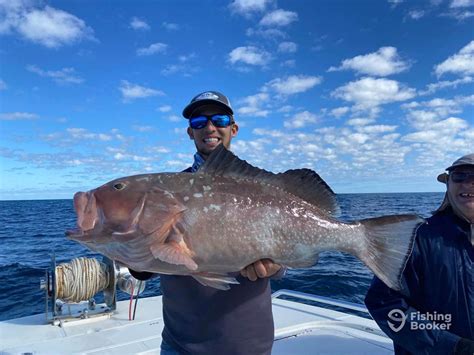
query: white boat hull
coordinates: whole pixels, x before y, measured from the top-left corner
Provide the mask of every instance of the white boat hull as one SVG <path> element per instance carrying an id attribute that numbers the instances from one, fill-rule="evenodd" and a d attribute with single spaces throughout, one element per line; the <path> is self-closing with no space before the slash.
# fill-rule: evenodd
<path id="1" fill-rule="evenodd" d="M 65 321 L 55 325 L 47 322 L 44 314 L 36 315 L 0 322 L 0 354 L 7 354 L 142 354 L 159 354 L 163 324 L 161 296 L 139 299 L 135 321 L 128 321 L 129 301 L 117 302 L 117 310 L 113 313 L 69 322 Z M 272 354 L 393 354 L 393 346 L 391 340 L 384 335 L 373 320 L 323 307 L 273 297 L 273 310 L 275 322 L 275 341 Z M 85 306 L 71 306 L 72 315 L 79 310 L 74 308 Z"/>

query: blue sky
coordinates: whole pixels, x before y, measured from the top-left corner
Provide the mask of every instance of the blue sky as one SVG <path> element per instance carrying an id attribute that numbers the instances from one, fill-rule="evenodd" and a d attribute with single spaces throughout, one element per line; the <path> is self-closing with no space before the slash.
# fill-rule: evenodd
<path id="1" fill-rule="evenodd" d="M 240 130 L 232 145 L 233 152 L 255 165 L 275 172 L 306 166 L 315 170 L 339 193 L 443 191 L 443 186 L 435 181 L 436 176 L 457 157 L 474 151 L 474 0 L 388 1 L 281 1 L 271 0 L 183 1 L 57 1 L 0 0 L 0 199 L 71 198 L 74 192 L 94 188 L 116 177 L 149 172 L 179 171 L 191 164 L 195 147 L 185 133 L 187 121 L 181 117 L 182 109 L 197 92 L 218 89 L 230 98 Z"/>

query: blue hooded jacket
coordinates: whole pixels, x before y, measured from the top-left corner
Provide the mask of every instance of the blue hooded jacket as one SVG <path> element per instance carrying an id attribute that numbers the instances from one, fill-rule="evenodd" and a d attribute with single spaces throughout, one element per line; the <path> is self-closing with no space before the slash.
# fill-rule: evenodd
<path id="1" fill-rule="evenodd" d="M 402 289 L 399 293 L 389 288 L 375 276 L 365 300 L 368 310 L 381 329 L 393 340 L 396 354 L 452 354 L 456 345 L 460 338 L 474 339 L 474 248 L 470 241 L 470 227 L 469 223 L 455 215 L 450 207 L 443 211 L 435 213 L 427 222 L 418 229 L 413 251 L 402 277 Z M 390 317 L 388 313 L 395 309 L 401 310 L 405 316 L 398 313 L 399 323 L 394 316 Z M 403 327 L 401 318 L 406 318 Z"/>

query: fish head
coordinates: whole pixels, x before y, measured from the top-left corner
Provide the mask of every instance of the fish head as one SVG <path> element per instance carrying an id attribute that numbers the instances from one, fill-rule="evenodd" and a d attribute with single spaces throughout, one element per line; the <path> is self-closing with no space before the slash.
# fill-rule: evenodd
<path id="1" fill-rule="evenodd" d="M 74 207 L 77 217 L 77 229 L 65 233 L 72 239 L 82 241 L 93 238 L 103 238 L 107 236 L 112 236 L 116 239 L 121 237 L 128 238 L 149 234 L 159 229 L 166 223 L 166 219 L 169 214 L 175 214 L 180 207 L 171 193 L 153 182 L 151 177 L 138 175 L 114 180 L 88 192 L 77 192 L 74 196 Z"/>

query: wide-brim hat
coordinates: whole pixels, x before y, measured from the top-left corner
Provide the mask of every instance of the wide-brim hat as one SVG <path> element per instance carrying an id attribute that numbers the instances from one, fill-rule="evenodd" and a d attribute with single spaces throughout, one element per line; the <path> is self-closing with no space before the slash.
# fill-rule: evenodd
<path id="1" fill-rule="evenodd" d="M 464 166 L 474 166 L 474 153 L 472 153 L 464 156 L 460 158 L 453 162 L 453 164 L 447 168 L 445 170 L 449 172 L 459 167 Z M 449 177 L 448 173 L 445 172 L 439 175 L 438 175 L 437 179 L 438 181 L 443 183 L 447 183 Z"/>
<path id="2" fill-rule="evenodd" d="M 208 91 L 201 93 L 194 97 L 191 101 L 184 109 L 182 114 L 185 118 L 189 119 L 194 111 L 200 106 L 205 105 L 215 105 L 219 106 L 223 109 L 229 114 L 233 115 L 233 111 L 230 104 L 230 100 L 226 96 L 219 92 L 215 91 Z"/>

